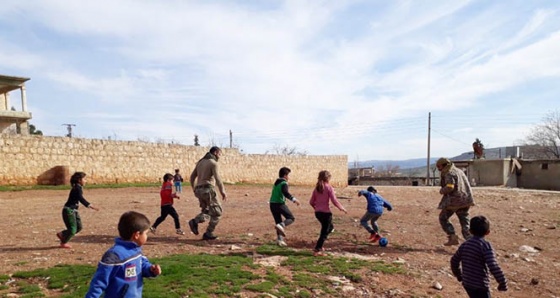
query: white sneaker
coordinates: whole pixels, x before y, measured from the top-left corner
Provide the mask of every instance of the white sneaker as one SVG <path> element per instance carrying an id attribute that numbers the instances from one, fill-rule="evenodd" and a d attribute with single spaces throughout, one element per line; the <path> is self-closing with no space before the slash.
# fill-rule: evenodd
<path id="1" fill-rule="evenodd" d="M 280 222 L 279 224 L 275 225 L 275 229 L 279 232 L 280 235 L 284 237 L 286 236 L 285 232 L 284 227 Z"/>
<path id="2" fill-rule="evenodd" d="M 278 240 L 277 242 L 278 246 L 282 246 L 283 247 L 287 246 L 287 243 L 286 242 L 282 240 Z"/>
<path id="3" fill-rule="evenodd" d="M 156 234 L 156 228 L 152 227 L 150 227 L 150 232 L 154 234 Z"/>

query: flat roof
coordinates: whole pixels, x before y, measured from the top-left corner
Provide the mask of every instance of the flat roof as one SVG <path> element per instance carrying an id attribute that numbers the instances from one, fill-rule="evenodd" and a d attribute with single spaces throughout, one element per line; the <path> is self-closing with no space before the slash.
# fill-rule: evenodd
<path id="1" fill-rule="evenodd" d="M 22 86 L 23 86 L 26 81 L 30 80 L 30 78 L 20 77 L 10 76 L 0 75 L 0 94 L 5 93 L 18 89 Z"/>

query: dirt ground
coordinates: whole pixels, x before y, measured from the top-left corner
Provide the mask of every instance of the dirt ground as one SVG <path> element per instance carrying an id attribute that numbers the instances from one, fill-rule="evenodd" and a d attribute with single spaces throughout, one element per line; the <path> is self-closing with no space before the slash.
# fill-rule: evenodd
<path id="1" fill-rule="evenodd" d="M 357 196 L 357 185 L 335 191 L 348 211 L 347 215 L 333 208 L 335 231 L 325 244 L 328 253 L 384 260 L 388 262 L 402 261 L 410 274 L 388 276 L 381 274 L 365 277 L 363 282 L 353 285 L 354 289 L 345 296 L 352 297 L 467 297 L 459 284 L 451 275 L 449 260 L 456 248 L 443 247 L 446 237 L 439 226 L 437 206 L 440 198 L 436 187 L 402 187 L 378 186 L 378 192 L 393 204 L 394 210 L 383 215 L 379 221 L 382 230 L 391 243 L 384 248 L 366 242 L 368 233 L 359 225 L 359 219 L 365 211 L 365 199 Z M 67 199 L 68 191 L 40 191 L 0 192 L 0 230 L 3 236 L 0 242 L 0 275 L 61 264 L 87 264 L 96 265 L 104 251 L 111 246 L 117 233 L 116 226 L 119 217 L 124 211 L 135 210 L 146 214 L 153 222 L 159 215 L 159 188 L 89 189 L 86 184 L 83 195 L 94 205 L 102 209 L 98 212 L 80 207 L 84 229 L 70 243 L 73 249 L 59 249 L 56 233 L 64 228 L 60 210 Z M 487 238 L 496 250 L 499 263 L 509 280 L 509 292 L 497 292 L 495 279 L 491 280 L 493 297 L 560 297 L 560 192 L 552 192 L 499 188 L 478 188 L 474 189 L 476 205 L 471 210 L 471 215 L 486 215 L 491 221 L 491 233 Z M 188 233 L 181 237 L 174 233 L 173 220 L 169 218 L 159 226 L 156 235 L 151 235 L 143 251 L 150 258 L 179 253 L 229 253 L 233 244 L 250 253 L 256 246 L 272 242 L 276 236 L 268 205 L 270 186 L 232 186 L 227 188 L 229 199 L 224 204 L 224 215 L 215 233 L 221 238 L 215 241 L 204 241 L 189 232 L 186 222 L 198 212 L 198 203 L 188 187 L 174 206 L 180 212 L 182 228 Z M 291 187 L 291 191 L 302 203 L 301 207 L 288 203 L 296 218 L 295 223 L 287 228 L 287 243 L 291 248 L 311 250 L 318 236 L 319 225 L 308 202 L 313 187 Z M 452 222 L 459 231 L 457 218 L 453 217 Z M 442 290 L 434 289 L 435 282 L 441 284 Z M 200 226 L 201 232 L 207 227 L 205 223 Z"/>

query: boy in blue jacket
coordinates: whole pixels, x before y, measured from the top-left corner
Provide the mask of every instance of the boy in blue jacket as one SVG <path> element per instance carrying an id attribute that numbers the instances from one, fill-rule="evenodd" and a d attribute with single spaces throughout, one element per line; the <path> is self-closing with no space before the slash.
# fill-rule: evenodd
<path id="1" fill-rule="evenodd" d="M 363 217 L 361 218 L 360 223 L 370 234 L 370 242 L 377 242 L 381 237 L 379 233 L 379 228 L 376 221 L 380 218 L 383 213 L 383 207 L 387 208 L 390 212 L 392 209 L 392 205 L 388 202 L 381 196 L 377 194 L 377 190 L 372 186 L 368 186 L 367 190 L 361 190 L 358 192 L 358 196 L 364 196 L 367 201 L 367 210 Z"/>
<path id="2" fill-rule="evenodd" d="M 143 257 L 141 246 L 147 242 L 150 225 L 149 219 L 143 214 L 132 211 L 124 213 L 120 218 L 118 225 L 120 238 L 115 238 L 115 245 L 104 254 L 92 279 L 86 298 L 101 297 L 104 293 L 104 297 L 142 297 L 143 281 L 143 277 L 154 277 L 161 274 L 161 269 L 159 265 L 152 265 L 144 255 Z"/>

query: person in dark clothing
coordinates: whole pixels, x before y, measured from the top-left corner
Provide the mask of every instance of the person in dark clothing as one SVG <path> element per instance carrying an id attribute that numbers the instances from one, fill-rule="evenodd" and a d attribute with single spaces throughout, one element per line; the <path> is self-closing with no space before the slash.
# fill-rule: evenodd
<path id="1" fill-rule="evenodd" d="M 280 246 L 288 246 L 284 240 L 285 235 L 285 227 L 291 224 L 295 221 L 295 218 L 285 203 L 287 198 L 294 203 L 299 206 L 300 204 L 294 196 L 290 194 L 288 185 L 289 175 L 291 171 L 288 167 L 282 167 L 279 171 L 279 178 L 275 181 L 270 200 L 270 210 L 274 219 L 277 236 L 277 244 Z M 282 215 L 286 219 L 282 221 Z"/>
<path id="2" fill-rule="evenodd" d="M 489 269 L 498 283 L 498 291 L 507 291 L 507 280 L 504 275 L 496 260 L 495 253 L 490 243 L 483 238 L 490 233 L 490 223 L 485 216 L 475 216 L 470 221 L 470 232 L 473 236 L 460 245 L 458 249 L 451 259 L 450 263 L 453 274 L 459 282 L 461 282 L 470 298 L 477 297 L 490 298 L 489 276 L 488 271 Z"/>
<path id="3" fill-rule="evenodd" d="M 67 201 L 62 210 L 62 215 L 66 228 L 66 229 L 56 234 L 60 242 L 60 248 L 72 248 L 68 243 L 71 238 L 82 230 L 82 223 L 78 212 L 79 204 L 81 203 L 87 208 L 99 211 L 99 209 L 89 203 L 83 196 L 83 187 L 86 182 L 86 174 L 83 172 L 75 172 L 71 177 L 70 182 L 72 187 Z"/>

